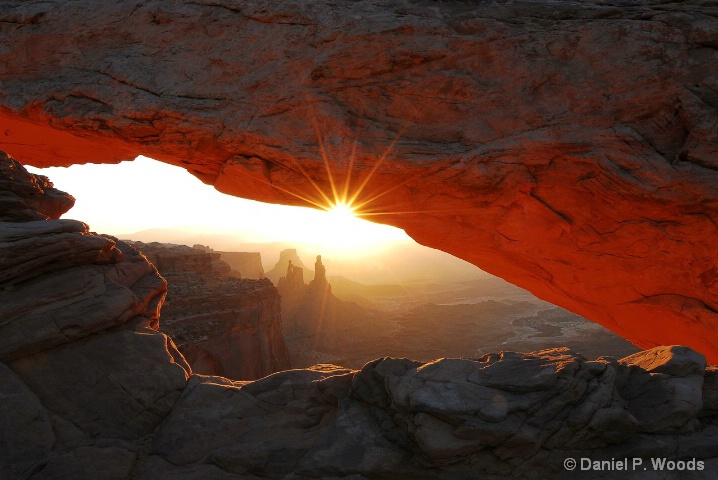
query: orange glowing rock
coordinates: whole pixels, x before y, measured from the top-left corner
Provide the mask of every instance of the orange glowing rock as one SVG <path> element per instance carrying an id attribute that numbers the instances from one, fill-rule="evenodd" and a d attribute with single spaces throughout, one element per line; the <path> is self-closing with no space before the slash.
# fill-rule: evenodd
<path id="1" fill-rule="evenodd" d="M 429 11 L 422 5 L 386 6 L 380 13 L 348 0 L 325 5 L 296 2 L 263 9 L 251 2 L 220 4 L 149 2 L 47 2 L 6 7 L 0 16 L 9 26 L 0 31 L 0 147 L 21 160 L 40 167 L 78 162 L 114 162 L 140 153 L 183 167 L 220 191 L 253 199 L 291 204 L 326 203 L 319 191 L 332 198 L 332 186 L 349 184 L 367 218 L 401 227 L 417 241 L 449 252 L 607 327 L 645 348 L 663 344 L 687 344 L 718 363 L 718 212 L 718 64 L 715 60 L 718 20 L 704 6 L 675 4 L 670 12 L 643 5 L 619 10 L 609 5 L 570 3 L 549 4 L 437 2 Z"/>

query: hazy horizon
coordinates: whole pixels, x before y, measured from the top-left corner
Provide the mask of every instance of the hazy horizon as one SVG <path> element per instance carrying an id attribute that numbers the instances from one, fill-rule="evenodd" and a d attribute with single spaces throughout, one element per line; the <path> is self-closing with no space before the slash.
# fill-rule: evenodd
<path id="1" fill-rule="evenodd" d="M 203 183 L 183 169 L 145 157 L 139 157 L 135 160 L 116 164 L 89 164 L 41 169 L 28 166 L 29 171 L 47 176 L 57 188 L 74 196 L 77 204 L 62 218 L 73 218 L 87 223 L 92 231 L 134 241 L 170 243 L 189 245 L 204 244 L 218 251 L 259 251 L 266 272 L 278 261 L 280 251 L 287 248 L 297 248 L 300 258 L 308 265 L 313 265 L 315 256 L 321 254 L 330 276 L 343 276 L 362 283 L 397 283 L 482 277 L 489 275 L 477 267 L 442 251 L 418 244 L 401 229 L 345 215 L 340 215 L 311 208 L 269 204 L 226 195 Z"/>
<path id="2" fill-rule="evenodd" d="M 490 275 L 474 265 L 457 258 L 445 252 L 421 245 L 411 240 L 386 242 L 379 248 L 357 252 L 353 257 L 342 251 L 338 254 L 330 249 L 307 242 L 278 241 L 274 242 L 249 242 L 230 235 L 168 227 L 151 229 L 117 236 L 121 239 L 134 241 L 167 243 L 192 246 L 196 244 L 204 245 L 221 252 L 257 252 L 261 254 L 262 264 L 265 272 L 271 270 L 279 260 L 280 251 L 287 249 L 296 249 L 299 256 L 308 268 L 312 269 L 316 255 L 321 255 L 329 276 L 342 276 L 355 281 L 367 284 L 392 283 L 402 284 L 436 280 L 440 281 L 449 279 L 458 280 L 489 277 Z"/>

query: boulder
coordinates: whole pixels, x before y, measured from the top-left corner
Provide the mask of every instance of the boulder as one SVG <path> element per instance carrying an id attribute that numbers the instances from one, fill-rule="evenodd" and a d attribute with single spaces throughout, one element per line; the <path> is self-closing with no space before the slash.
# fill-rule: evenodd
<path id="1" fill-rule="evenodd" d="M 10 363 L 10 367 L 37 396 L 44 405 L 50 405 L 53 412 L 91 436 L 136 440 L 153 432 L 168 413 L 184 389 L 190 369 L 165 335 L 148 329 L 135 331 L 122 329 L 91 336 L 60 347 L 23 357 Z"/>
<path id="2" fill-rule="evenodd" d="M 677 346 L 656 348 L 631 355 L 621 360 L 621 364 L 627 366 L 620 381 L 619 390 L 622 397 L 628 401 L 627 409 L 639 420 L 639 429 L 646 432 L 667 431 L 691 431 L 699 428 L 697 417 L 703 406 L 703 387 L 706 364 L 704 356 L 685 347 Z M 710 399 L 710 393 L 706 396 Z"/>

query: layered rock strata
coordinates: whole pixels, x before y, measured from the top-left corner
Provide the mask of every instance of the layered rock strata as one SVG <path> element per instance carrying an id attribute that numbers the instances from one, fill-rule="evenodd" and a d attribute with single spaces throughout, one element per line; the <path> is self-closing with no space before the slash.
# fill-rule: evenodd
<path id="1" fill-rule="evenodd" d="M 70 195 L 55 189 L 47 177 L 30 174 L 15 160 L 4 151 L 0 151 L 0 222 L 25 222 L 35 220 L 57 219 L 74 205 L 75 199 Z"/>
<path id="2" fill-rule="evenodd" d="M 25 309 L 4 311 L 1 325 L 21 332 L 0 357 L 0 411 L 9 412 L 0 423 L 0 478 L 12 480 L 71 479 L 76 480 L 289 479 L 486 478 L 620 479 L 627 472 L 567 472 L 562 469 L 566 458 L 614 459 L 651 457 L 690 462 L 703 468 L 689 473 L 692 479 L 712 479 L 718 465 L 718 385 L 715 367 L 707 367 L 703 356 L 685 347 L 660 347 L 619 360 L 604 358 L 590 361 L 565 349 L 522 354 L 507 352 L 470 359 L 442 359 L 423 364 L 406 359 L 380 358 L 357 371 L 329 365 L 278 373 L 250 383 L 194 374 L 169 338 L 153 329 L 166 284 L 146 260 L 128 245 L 83 231 L 72 232 L 74 241 L 95 249 L 96 256 L 74 255 L 75 250 L 35 256 L 32 268 L 13 269 L 2 263 L 2 307 L 26 301 Z M 12 223 L 0 222 L 0 232 L 14 232 L 0 242 L 0 259 L 15 257 L 13 245 L 22 229 L 25 242 L 69 221 L 51 219 Z M 106 279 L 86 294 L 89 303 L 54 294 L 56 286 L 38 291 L 37 282 L 56 276 Z M 643 479 L 674 478 L 671 472 L 640 471 Z M 58 318 L 76 309 L 72 327 Z M 105 318 L 104 323 L 81 324 L 84 318 Z M 64 237 L 55 243 L 58 249 L 73 245 Z M 30 207 L 17 203 L 18 212 Z M 96 246 L 97 237 L 108 243 Z"/>
<path id="3" fill-rule="evenodd" d="M 134 242 L 134 246 L 143 252 L 168 282 L 168 294 L 163 306 L 161 330 L 172 338 L 195 372 L 199 374 L 227 376 L 236 380 L 253 380 L 290 367 L 290 359 L 284 341 L 280 300 L 277 290 L 269 280 L 241 279 L 231 275 L 233 271 L 229 264 L 220 259 L 221 253 L 180 245 Z"/>
<path id="4" fill-rule="evenodd" d="M 615 1 L 507 2 L 411 1 L 268 2 L 261 0 L 68 2 L 55 0 L 40 2 L 0 2 L 0 140 L 4 148 L 37 166 L 118 161 L 141 153 L 183 167 L 222 192 L 265 201 L 293 204 L 327 203 L 344 184 L 368 218 L 399 226 L 421 243 L 452 253 L 541 297 L 595 321 L 645 348 L 665 343 L 689 344 L 717 362 L 718 268 L 716 257 L 718 186 L 718 10 L 712 2 Z"/>
<path id="5" fill-rule="evenodd" d="M 157 331 L 159 310 L 166 293 L 166 282 L 136 249 L 113 238 L 89 233 L 87 225 L 77 221 L 56 219 L 73 204 L 73 198 L 52 188 L 52 184 L 44 177 L 31 175 L 18 163 L 4 155 L 0 157 L 0 198 L 15 198 L 6 205 L 0 225 L 0 411 L 5 412 L 0 428 L 0 479 L 128 478 L 144 448 L 144 440 L 155 431 L 181 394 L 191 370 L 168 337 Z"/>

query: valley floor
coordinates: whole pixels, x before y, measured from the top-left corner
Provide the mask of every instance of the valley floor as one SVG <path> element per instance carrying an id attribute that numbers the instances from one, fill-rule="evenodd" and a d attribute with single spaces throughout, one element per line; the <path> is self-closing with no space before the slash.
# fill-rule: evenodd
<path id="1" fill-rule="evenodd" d="M 620 358 L 638 351 L 637 347 L 599 325 L 535 297 L 529 293 L 496 277 L 488 277 L 480 279 L 437 284 L 423 283 L 380 291 L 364 298 L 367 309 L 352 309 L 341 318 L 325 322 L 322 335 L 311 335 L 291 328 L 291 322 L 284 328 L 293 368 L 308 367 L 317 363 L 332 363 L 352 368 L 361 368 L 366 362 L 382 357 L 409 358 L 424 361 L 447 357 L 477 358 L 486 353 L 502 351 L 532 351 L 566 346 L 590 359 L 603 355 Z M 342 291 L 336 294 L 341 299 Z"/>

